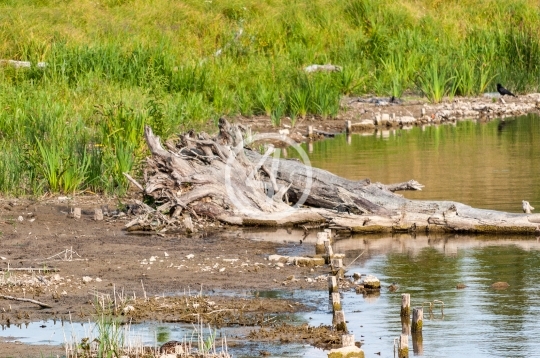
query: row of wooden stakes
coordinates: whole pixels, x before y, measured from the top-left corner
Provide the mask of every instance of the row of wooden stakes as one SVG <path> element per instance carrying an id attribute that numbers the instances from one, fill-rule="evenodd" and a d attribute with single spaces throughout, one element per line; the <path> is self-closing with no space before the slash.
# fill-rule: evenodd
<path id="1" fill-rule="evenodd" d="M 332 323 L 335 329 L 339 332 L 343 332 L 342 339 L 342 348 L 331 350 L 328 356 L 329 358 L 356 357 L 364 357 L 364 351 L 355 346 L 354 334 L 348 334 L 348 331 L 344 312 L 342 308 L 338 284 L 338 280 L 344 277 L 345 270 L 342 261 L 344 255 L 334 254 L 331 244 L 332 236 L 330 228 L 326 230 L 317 234 L 316 250 L 316 254 L 324 256 L 326 263 L 331 265 L 331 273 L 328 277 L 328 288 L 331 300 L 333 315 Z M 409 356 L 409 336 L 412 336 L 413 350 L 416 355 L 423 355 L 423 340 L 422 336 L 423 320 L 423 306 L 413 308 L 412 313 L 412 324 L 411 321 L 411 315 L 410 294 L 404 293 L 402 296 L 401 308 L 400 312 L 402 327 L 402 334 L 394 340 L 394 356 L 397 354 L 399 358 L 404 358 Z M 430 312 L 432 311 L 433 304 L 429 302 Z M 435 301 L 435 303 L 440 303 L 444 307 L 443 301 Z"/>
<path id="2" fill-rule="evenodd" d="M 355 338 L 353 334 L 349 334 L 346 323 L 344 311 L 342 309 L 338 284 L 338 279 L 344 277 L 344 269 L 342 261 L 343 254 L 334 254 L 331 244 L 332 242 L 332 233 L 330 229 L 326 229 L 322 232 L 317 233 L 316 252 L 317 255 L 323 255 L 326 263 L 331 265 L 331 273 L 328 277 L 328 287 L 331 300 L 333 315 L 332 324 L 336 331 L 342 332 L 342 347 L 330 350 L 328 354 L 328 358 L 365 358 L 363 350 L 355 345 Z"/>

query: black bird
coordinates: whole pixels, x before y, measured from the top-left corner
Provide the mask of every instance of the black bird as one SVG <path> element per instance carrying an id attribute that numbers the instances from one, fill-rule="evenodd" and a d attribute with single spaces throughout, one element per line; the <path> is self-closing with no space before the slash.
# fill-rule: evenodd
<path id="1" fill-rule="evenodd" d="M 507 95 L 513 96 L 514 97 L 518 97 L 512 93 L 501 85 L 502 84 L 497 83 L 497 90 L 502 96 Z"/>

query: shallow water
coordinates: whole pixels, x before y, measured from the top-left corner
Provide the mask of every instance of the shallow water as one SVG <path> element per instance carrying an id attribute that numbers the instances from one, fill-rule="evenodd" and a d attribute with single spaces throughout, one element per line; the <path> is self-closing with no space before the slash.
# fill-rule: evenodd
<path id="1" fill-rule="evenodd" d="M 451 200 L 482 208 L 521 213 L 521 201 L 526 200 L 540 208 L 540 116 L 531 115 L 482 123 L 462 121 L 452 125 L 429 126 L 380 131 L 367 135 L 354 134 L 348 139 L 344 134 L 332 139 L 303 145 L 314 167 L 322 168 L 340 176 L 356 180 L 369 178 L 373 181 L 388 184 L 415 179 L 426 187 L 420 192 L 400 192 L 405 196 L 412 199 Z M 290 156 L 296 152 L 292 150 Z"/>
<path id="2" fill-rule="evenodd" d="M 361 340 L 367 357 L 393 357 L 394 339 L 401 334 L 400 307 L 402 293 L 410 293 L 412 307 L 436 300 L 444 301 L 444 310 L 437 304 L 430 316 L 427 304 L 424 309 L 423 357 L 540 357 L 540 294 L 540 264 L 540 241 L 532 237 L 498 237 L 439 235 L 435 236 L 376 236 L 359 236 L 335 241 L 334 251 L 346 254 L 344 265 L 355 262 L 348 267 L 348 274 L 355 272 L 375 275 L 380 279 L 383 287 L 380 295 L 362 296 L 352 291 L 342 292 L 342 303 L 349 329 L 355 334 L 356 340 Z M 236 357 L 255 357 L 263 350 L 271 353 L 270 357 L 326 357 L 326 352 L 299 344 L 276 344 L 244 342 L 246 328 L 227 328 L 217 332 L 227 336 L 229 340 L 246 343 L 240 346 L 231 346 L 228 351 Z M 33 322 L 26 328 L 11 327 L 0 331 L 1 336 L 33 344 L 59 344 L 64 342 L 64 334 L 69 338 L 72 331 L 80 340 L 88 331 L 88 325 L 52 323 Z M 259 291 L 259 296 L 291 298 L 318 308 L 314 311 L 293 318 L 299 322 L 308 322 L 312 325 L 331 324 L 331 317 L 327 291 L 299 291 Z M 192 325 L 152 323 L 131 326 L 135 336 L 139 336 L 145 344 L 159 344 L 171 339 L 189 339 L 194 330 Z M 315 248 L 309 237 L 302 246 L 291 240 L 282 247 L 282 254 L 312 254 Z M 494 290 L 489 286 L 496 281 L 507 281 L 511 286 L 505 290 Z M 387 288 L 394 281 L 400 286 L 397 292 L 390 292 Z M 458 282 L 468 286 L 464 289 L 455 289 Z M 246 291 L 235 294 L 249 296 L 255 292 Z M 273 238 L 280 236 L 285 240 L 286 236 L 280 230 Z M 44 323 L 47 327 L 39 328 Z"/>

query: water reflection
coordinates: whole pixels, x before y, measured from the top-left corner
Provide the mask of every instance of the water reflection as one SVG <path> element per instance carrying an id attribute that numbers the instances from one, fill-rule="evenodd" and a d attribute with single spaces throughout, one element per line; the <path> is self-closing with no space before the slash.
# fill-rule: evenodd
<path id="1" fill-rule="evenodd" d="M 336 242 L 336 252 L 346 252 L 348 260 L 354 258 L 361 252 L 365 254 L 349 269 L 376 275 L 381 279 L 383 290 L 379 299 L 373 303 L 358 301 L 358 296 L 346 293 L 342 301 L 345 312 L 353 312 L 348 315 L 349 327 L 356 333 L 364 336 L 366 357 L 380 351 L 393 353 L 393 340 L 402 333 L 403 325 L 399 316 L 402 293 L 409 293 L 411 297 L 411 307 L 420 307 L 424 302 L 424 329 L 421 337 L 411 337 L 414 351 L 426 357 L 489 357 L 493 356 L 510 357 L 527 357 L 538 356 L 540 345 L 536 337 L 540 332 L 540 328 L 537 323 L 540 318 L 540 285 L 537 279 L 540 274 L 540 244 L 536 238 L 511 237 L 501 238 L 466 236 L 417 236 L 401 235 L 386 237 L 357 237 Z M 490 285 L 498 281 L 506 281 L 511 285 L 505 290 L 495 290 Z M 444 312 L 441 304 L 434 305 L 430 314 L 426 302 L 436 303 L 437 300 L 444 302 Z M 393 282 L 399 283 L 399 289 L 395 292 L 388 291 L 388 286 Z M 467 285 L 463 290 L 455 287 L 460 283 Z"/>
<path id="2" fill-rule="evenodd" d="M 413 199 L 448 200 L 461 202 L 475 207 L 521 213 L 521 200 L 540 204 L 540 190 L 538 184 L 540 173 L 540 116 L 530 115 L 482 123 L 463 121 L 452 125 L 426 126 L 403 129 L 384 130 L 366 135 L 355 134 L 348 136 L 344 134 L 333 139 L 316 142 L 309 146 L 309 156 L 313 166 L 327 170 L 339 176 L 358 180 L 366 178 L 388 184 L 414 179 L 426 186 L 420 192 L 403 192 L 404 196 Z"/>

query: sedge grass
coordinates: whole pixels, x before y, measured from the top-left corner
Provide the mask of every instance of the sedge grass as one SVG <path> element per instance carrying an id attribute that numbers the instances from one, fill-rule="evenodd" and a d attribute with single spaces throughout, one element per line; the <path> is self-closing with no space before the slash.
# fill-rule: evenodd
<path id="1" fill-rule="evenodd" d="M 109 0 L 98 2 L 84 0 L 64 1 L 11 0 L 0 3 L 0 58 L 33 62 L 30 70 L 0 66 L 0 131 L 1 167 L 0 192 L 11 195 L 36 194 L 43 192 L 74 192 L 86 190 L 116 194 L 125 193 L 127 186 L 122 170 L 136 175 L 146 154 L 142 134 L 144 124 L 152 124 L 157 134 L 167 138 L 183 130 L 202 127 L 222 116 L 265 114 L 276 126 L 285 115 L 295 121 L 309 116 L 335 118 L 339 107 L 340 97 L 373 94 L 399 97 L 406 93 L 424 96 L 437 103 L 447 95 L 475 96 L 494 89 L 494 83 L 500 82 L 518 93 L 538 90 L 540 81 L 540 14 L 537 0 L 435 2 L 428 0 L 412 1 L 369 0 L 255 1 L 251 0 L 181 1 Z M 307 65 L 328 63 L 342 66 L 343 72 L 307 75 L 302 70 Z M 48 63 L 44 69 L 34 65 L 41 61 Z"/>

